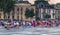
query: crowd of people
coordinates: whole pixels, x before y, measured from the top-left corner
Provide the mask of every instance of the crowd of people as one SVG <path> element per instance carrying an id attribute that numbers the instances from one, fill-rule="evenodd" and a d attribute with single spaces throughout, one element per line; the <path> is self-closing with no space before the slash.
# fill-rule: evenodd
<path id="1" fill-rule="evenodd" d="M 11 28 L 19 28 L 20 26 L 24 27 L 28 27 L 28 25 L 31 29 L 31 27 L 35 27 L 39 26 L 43 28 L 44 27 L 48 28 L 53 27 L 58 27 L 60 25 L 60 21 L 55 21 L 43 20 L 37 21 L 39 22 L 33 21 L 14 21 L 8 20 L 10 21 L 0 21 L 0 26 L 2 26 L 7 29 L 9 30 Z"/>

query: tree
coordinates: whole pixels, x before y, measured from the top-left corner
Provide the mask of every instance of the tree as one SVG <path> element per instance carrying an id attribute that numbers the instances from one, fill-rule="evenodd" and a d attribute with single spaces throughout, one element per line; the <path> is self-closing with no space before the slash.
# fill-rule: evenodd
<path id="1" fill-rule="evenodd" d="M 34 10 L 32 9 L 28 9 L 25 11 L 25 15 L 28 19 L 30 17 L 31 18 L 35 15 L 34 12 Z"/>
<path id="2" fill-rule="evenodd" d="M 2 0 L 0 0 L 0 10 L 2 10 Z"/>
<path id="3" fill-rule="evenodd" d="M 6 13 L 8 13 L 8 15 L 10 15 L 10 13 L 14 5 L 14 1 L 12 0 L 0 0 L 0 4 L 1 2 L 0 6 L 1 4 L 0 9 L 2 9 L 4 13 L 4 19 L 6 19 Z M 9 16 L 8 16 L 8 17 L 9 17 Z"/>
<path id="4" fill-rule="evenodd" d="M 46 14 L 45 13 L 44 18 L 51 18 L 51 15 L 50 14 Z"/>

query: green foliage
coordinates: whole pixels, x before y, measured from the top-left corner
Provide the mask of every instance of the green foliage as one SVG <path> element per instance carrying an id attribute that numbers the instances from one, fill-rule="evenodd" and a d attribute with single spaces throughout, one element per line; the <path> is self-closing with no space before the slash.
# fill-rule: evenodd
<path id="1" fill-rule="evenodd" d="M 47 14 L 46 15 L 45 13 L 44 18 L 51 18 L 51 15 Z"/>
<path id="2" fill-rule="evenodd" d="M 35 4 L 39 4 L 41 1 L 43 3 L 47 1 L 45 0 L 36 0 L 35 3 Z"/>
<path id="3" fill-rule="evenodd" d="M 34 12 L 34 10 L 33 9 L 29 10 L 31 9 L 27 9 L 25 13 L 25 15 L 27 18 L 32 17 L 35 15 Z"/>
<path id="4" fill-rule="evenodd" d="M 14 1 L 12 0 L 0 0 L 0 8 L 2 8 L 4 12 L 4 8 L 6 12 L 10 12 L 12 9 L 14 5 Z"/>
<path id="5" fill-rule="evenodd" d="M 10 13 L 14 5 L 14 1 L 12 0 L 0 0 L 0 9 L 2 9 L 4 13 L 4 18 L 5 20 L 5 18 L 6 14 L 5 16 L 6 13 Z"/>
<path id="6" fill-rule="evenodd" d="M 0 11 L 2 8 L 2 0 L 0 0 Z"/>

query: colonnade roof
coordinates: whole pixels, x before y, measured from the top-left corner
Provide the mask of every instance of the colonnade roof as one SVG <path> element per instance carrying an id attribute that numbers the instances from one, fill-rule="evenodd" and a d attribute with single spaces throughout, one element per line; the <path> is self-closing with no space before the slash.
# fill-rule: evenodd
<path id="1" fill-rule="evenodd" d="M 32 4 L 27 1 L 16 1 L 15 4 L 23 3 L 26 4 Z"/>

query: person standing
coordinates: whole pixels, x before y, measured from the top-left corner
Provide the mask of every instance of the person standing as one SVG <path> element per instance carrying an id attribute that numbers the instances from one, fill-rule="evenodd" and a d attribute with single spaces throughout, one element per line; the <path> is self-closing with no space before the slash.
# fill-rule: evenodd
<path id="1" fill-rule="evenodd" d="M 52 23 L 50 22 L 52 21 L 48 21 L 48 23 L 47 27 L 50 28 Z"/>
<path id="2" fill-rule="evenodd" d="M 19 28 L 19 22 L 17 20 L 16 24 L 16 28 L 20 29 Z"/>
<path id="3" fill-rule="evenodd" d="M 22 24 L 23 29 L 26 25 L 26 22 L 24 20 L 22 23 Z"/>
<path id="4" fill-rule="evenodd" d="M 34 22 L 33 20 L 32 24 L 35 28 L 37 24 L 35 21 Z"/>
<path id="5" fill-rule="evenodd" d="M 45 21 L 41 20 L 40 23 L 41 27 L 43 28 L 45 24 Z"/>
<path id="6" fill-rule="evenodd" d="M 29 23 L 29 27 L 33 26 L 31 25 L 33 24 L 29 21 L 28 25 Z"/>

